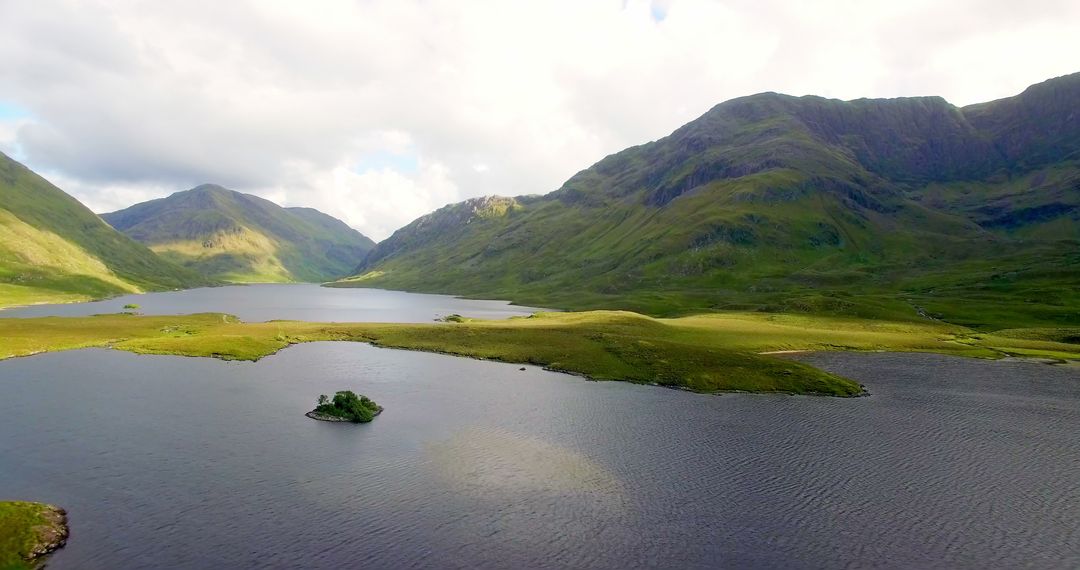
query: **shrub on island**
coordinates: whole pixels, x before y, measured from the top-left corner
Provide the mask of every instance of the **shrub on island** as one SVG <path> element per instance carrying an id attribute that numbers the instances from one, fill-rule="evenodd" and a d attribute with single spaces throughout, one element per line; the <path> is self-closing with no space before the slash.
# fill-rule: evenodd
<path id="1" fill-rule="evenodd" d="M 465 322 L 465 318 L 460 315 L 455 313 L 440 318 L 434 319 L 438 322 L 457 323 L 461 323 Z"/>
<path id="2" fill-rule="evenodd" d="M 348 390 L 336 392 L 332 399 L 324 395 L 319 395 L 316 408 L 307 414 L 310 418 L 328 421 L 345 421 L 357 423 L 364 423 L 372 421 L 384 409 L 373 401 L 365 396 L 357 394 Z"/>

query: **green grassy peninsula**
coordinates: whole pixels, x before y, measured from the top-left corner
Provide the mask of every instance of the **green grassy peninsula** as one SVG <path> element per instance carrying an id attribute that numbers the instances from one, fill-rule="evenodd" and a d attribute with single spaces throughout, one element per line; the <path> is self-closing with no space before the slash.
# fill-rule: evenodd
<path id="1" fill-rule="evenodd" d="M 293 344 L 317 341 L 344 341 L 541 366 L 594 379 L 648 383 L 703 392 L 737 391 L 854 396 L 864 392 L 859 384 L 815 368 L 767 353 L 828 350 L 933 352 L 982 358 L 1031 357 L 1063 362 L 1080 360 L 1080 328 L 1011 329 L 988 332 L 932 321 L 922 323 L 877 321 L 833 317 L 732 312 L 663 319 L 622 311 L 591 311 L 587 312 L 544 313 L 503 320 L 464 319 L 450 323 L 312 323 L 292 321 L 245 323 L 233 316 L 215 313 L 180 316 L 148 316 L 120 314 L 65 318 L 0 319 L 0 359 L 68 349 L 106 347 L 140 353 L 212 357 L 230 360 L 256 360 Z"/>
<path id="2" fill-rule="evenodd" d="M 20 501 L 0 501 L 0 569 L 9 570 L 35 568 L 35 561 L 65 544 L 68 534 L 67 520 L 65 511 L 57 507 L 41 503 Z"/>

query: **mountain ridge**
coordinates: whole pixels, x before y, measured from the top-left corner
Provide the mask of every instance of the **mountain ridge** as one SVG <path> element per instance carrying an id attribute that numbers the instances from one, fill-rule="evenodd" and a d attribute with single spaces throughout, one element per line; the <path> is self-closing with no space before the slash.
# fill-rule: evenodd
<path id="1" fill-rule="evenodd" d="M 840 100 L 766 93 L 724 101 L 668 136 L 609 155 L 542 197 L 506 198 L 515 204 L 497 216 L 460 218 L 464 206 L 451 204 L 402 228 L 374 248 L 345 286 L 373 286 L 505 298 L 528 303 L 553 303 L 564 308 L 609 307 L 664 314 L 713 309 L 797 310 L 916 319 L 925 314 L 978 326 L 1021 321 L 1039 323 L 1080 323 L 1079 299 L 1065 288 L 1079 288 L 1077 246 L 1080 237 L 1080 123 L 1080 73 L 1041 82 L 1014 97 L 960 108 L 939 97 Z M 442 225 L 447 229 L 436 237 L 428 228 Z"/>
<path id="2" fill-rule="evenodd" d="M 45 302 L 82 301 L 119 294 L 207 285 L 215 282 L 161 259 L 148 249 L 113 229 L 77 200 L 12 158 L 0 152 L 0 306 Z"/>
<path id="3" fill-rule="evenodd" d="M 268 200 L 212 184 L 203 184 L 193 188 L 102 215 L 108 223 L 170 260 L 216 279 L 238 282 L 326 281 L 347 274 L 374 245 L 372 241 L 336 218 L 310 208 L 283 208 Z"/>

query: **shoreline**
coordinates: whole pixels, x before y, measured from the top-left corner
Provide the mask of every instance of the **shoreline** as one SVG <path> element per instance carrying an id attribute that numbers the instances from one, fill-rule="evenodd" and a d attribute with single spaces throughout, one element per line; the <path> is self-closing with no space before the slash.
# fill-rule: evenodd
<path id="1" fill-rule="evenodd" d="M 103 299 L 75 300 L 71 301 L 42 301 L 30 303 L 0 306 L 0 311 L 15 309 L 32 307 L 44 305 L 65 305 L 83 303 L 87 303 L 111 299 L 109 298 L 105 298 Z"/>
<path id="2" fill-rule="evenodd" d="M 596 311 L 581 313 L 541 313 L 525 319 L 486 320 L 468 319 L 459 323 L 311 323 L 300 321 L 243 322 L 220 313 L 158 316 L 111 314 L 83 317 L 0 319 L 0 336 L 9 340 L 0 352 L 0 359 L 95 346 L 141 353 L 256 361 L 295 344 L 322 341 L 362 342 L 375 346 L 534 366 L 591 379 L 674 386 L 706 393 L 724 392 L 813 393 L 845 397 L 858 396 L 866 390 L 857 383 L 784 357 L 817 350 L 930 352 L 996 359 L 1008 356 L 1049 361 L 1080 360 L 1080 346 L 1059 341 L 1057 337 L 1071 332 L 1031 330 L 1028 337 L 1003 336 L 930 326 L 917 327 L 875 322 L 818 320 L 808 317 L 788 317 L 777 324 L 775 317 L 741 314 L 661 320 L 627 312 Z"/>
<path id="3" fill-rule="evenodd" d="M 321 413 L 314 410 L 305 413 L 306 417 L 320 421 L 336 423 L 368 423 L 366 422 L 355 422 L 348 419 Z M 384 407 L 378 406 L 377 410 L 372 417 L 376 417 L 384 411 Z"/>
<path id="4" fill-rule="evenodd" d="M 20 567 L 17 562 L 27 563 L 36 568 L 43 558 L 65 545 L 70 534 L 66 509 L 45 503 L 25 501 L 0 501 L 0 530 L 20 539 L 9 545 L 17 549 L 13 551 L 0 551 L 0 566 L 6 567 L 10 564 Z"/>
<path id="5" fill-rule="evenodd" d="M 44 528 L 38 527 L 38 542 L 28 554 L 29 560 L 34 560 L 47 555 L 66 545 L 69 533 L 67 514 L 65 509 L 51 505 L 43 505 L 44 509 L 41 515 L 50 524 Z"/>

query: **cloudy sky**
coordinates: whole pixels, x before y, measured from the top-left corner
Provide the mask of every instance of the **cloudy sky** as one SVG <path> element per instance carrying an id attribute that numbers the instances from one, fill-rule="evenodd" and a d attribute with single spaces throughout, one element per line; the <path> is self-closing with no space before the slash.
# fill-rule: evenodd
<path id="1" fill-rule="evenodd" d="M 1080 70 L 1080 2 L 1027 0 L 783 1 L 763 0 L 537 0 L 360 0 L 292 1 L 0 0 L 0 150 L 22 161 L 100 213 L 211 181 L 288 205 L 311 205 L 340 218 L 375 239 L 444 204 L 479 195 L 547 193 L 575 172 L 624 147 L 659 138 L 725 99 L 765 91 L 849 98 L 939 94 L 960 105 L 1013 95 L 1031 83 Z"/>

